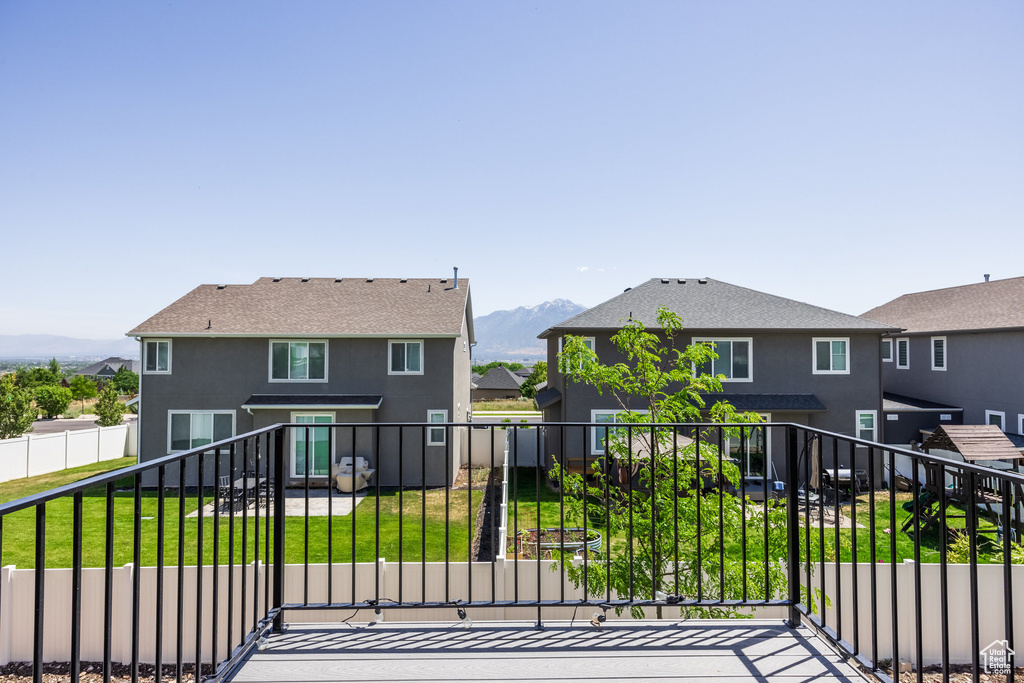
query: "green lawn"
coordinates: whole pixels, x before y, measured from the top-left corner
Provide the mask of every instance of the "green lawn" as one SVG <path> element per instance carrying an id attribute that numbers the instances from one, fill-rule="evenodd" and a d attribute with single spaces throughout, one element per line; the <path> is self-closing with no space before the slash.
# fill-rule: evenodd
<path id="1" fill-rule="evenodd" d="M 406 491 L 401 495 L 404 513 L 399 530 L 399 492 L 380 494 L 380 554 L 389 561 L 398 561 L 400 530 L 403 561 L 421 561 L 425 544 L 427 561 L 445 560 L 445 489 L 426 491 L 426 513 L 424 517 L 421 491 Z M 165 498 L 164 564 L 177 563 L 179 520 L 183 529 L 185 564 L 195 564 L 198 553 L 199 518 L 186 516 L 200 507 L 197 495 L 185 496 L 184 519 L 179 518 L 179 499 L 169 490 Z M 353 515 L 328 517 L 309 517 L 309 562 L 328 562 L 328 542 L 330 534 L 334 562 L 351 561 Z M 469 530 L 474 523 L 483 492 L 461 490 L 448 493 L 448 527 L 449 557 L 455 561 L 468 559 Z M 35 511 L 30 509 L 6 516 L 3 526 L 3 564 L 34 568 L 35 538 Z M 47 503 L 46 547 L 47 567 L 70 567 L 72 558 L 72 498 Z M 83 497 L 83 566 L 103 566 L 105 559 L 105 536 L 106 502 L 103 488 L 88 490 Z M 114 496 L 113 565 L 118 566 L 132 562 L 133 534 L 133 491 L 120 489 Z M 0 492 L 0 500 L 9 500 L 133 463 L 134 459 L 102 467 L 92 466 L 23 481 Z M 376 527 L 377 498 L 368 494 L 355 510 L 356 561 L 374 562 L 378 535 Z M 141 511 L 141 560 L 144 567 L 157 564 L 158 496 L 155 491 L 143 491 Z M 306 550 L 305 518 L 288 516 L 285 521 L 285 560 L 290 563 L 303 563 Z M 251 510 L 245 526 L 240 516 L 234 519 L 234 561 L 243 562 L 243 548 L 247 559 L 252 560 L 255 525 Z M 214 555 L 214 518 L 203 518 L 203 562 L 212 563 Z M 225 516 L 220 519 L 220 563 L 227 563 L 232 521 Z M 267 539 L 265 516 L 260 517 L 260 557 L 264 556 Z M 118 486 L 131 487 L 131 479 L 119 480 Z"/>

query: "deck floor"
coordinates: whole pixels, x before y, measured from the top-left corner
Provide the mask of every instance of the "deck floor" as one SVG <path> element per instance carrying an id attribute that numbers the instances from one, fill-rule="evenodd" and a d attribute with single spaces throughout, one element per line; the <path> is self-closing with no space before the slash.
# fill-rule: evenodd
<path id="1" fill-rule="evenodd" d="M 294 683 L 306 681 L 396 682 L 477 681 L 520 683 L 544 683 L 558 681 L 618 681 L 647 682 L 694 681 L 711 679 L 744 682 L 794 683 L 800 681 L 864 681 L 855 671 L 806 628 L 791 629 L 775 620 L 723 620 L 711 622 L 608 621 L 599 629 L 586 620 L 545 622 L 543 631 L 535 629 L 532 622 L 475 622 L 469 631 L 451 623 L 420 623 L 365 625 L 292 625 L 283 633 L 271 635 L 265 649 L 254 652 L 231 680 L 235 683 L 270 681 Z"/>

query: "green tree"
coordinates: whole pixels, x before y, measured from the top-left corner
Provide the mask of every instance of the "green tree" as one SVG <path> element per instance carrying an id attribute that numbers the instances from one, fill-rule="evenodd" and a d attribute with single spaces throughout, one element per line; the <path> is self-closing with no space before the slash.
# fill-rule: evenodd
<path id="1" fill-rule="evenodd" d="M 499 366 L 503 366 L 514 372 L 523 368 L 523 363 L 496 361 L 483 365 L 476 365 L 472 366 L 471 371 L 482 375 L 485 374 L 492 369 Z"/>
<path id="2" fill-rule="evenodd" d="M 126 366 L 122 366 L 116 373 L 111 381 L 115 389 L 122 395 L 133 395 L 138 392 L 139 384 L 139 375 Z"/>
<path id="3" fill-rule="evenodd" d="M 114 426 L 121 423 L 125 412 L 125 406 L 119 399 L 117 390 L 113 387 L 112 383 L 108 383 L 107 387 L 102 391 L 95 407 L 95 412 L 98 417 L 97 424 L 102 427 Z"/>
<path id="4" fill-rule="evenodd" d="M 32 424 L 37 414 L 32 404 L 32 397 L 29 391 L 17 385 L 14 374 L 0 375 L 0 439 L 17 437 L 32 429 Z"/>
<path id="5" fill-rule="evenodd" d="M 33 390 L 42 386 L 59 386 L 64 376 L 56 359 L 51 359 L 47 367 L 34 367 L 30 368 L 20 365 L 16 371 L 16 383 L 23 388 Z"/>
<path id="6" fill-rule="evenodd" d="M 68 388 L 57 385 L 45 385 L 36 389 L 35 394 L 36 405 L 46 418 L 55 418 L 65 413 L 68 409 L 72 400 L 72 391 Z"/>
<path id="7" fill-rule="evenodd" d="M 97 396 L 97 389 L 95 383 L 87 377 L 83 375 L 75 375 L 69 383 L 69 387 L 72 393 L 74 400 L 81 400 L 84 412 L 84 400 Z"/>
<path id="8" fill-rule="evenodd" d="M 547 364 L 543 361 L 539 361 L 534 365 L 531 373 L 520 388 L 522 395 L 527 398 L 533 398 L 537 394 L 536 385 L 546 381 L 547 379 Z"/>
<path id="9" fill-rule="evenodd" d="M 737 486 L 741 469 L 717 448 L 724 438 L 739 438 L 739 427 L 713 426 L 679 432 L 676 427 L 658 427 L 658 423 L 759 423 L 757 414 L 740 414 L 724 399 L 708 406 L 704 396 L 722 391 L 721 378 L 697 371 L 717 356 L 709 345 L 699 344 L 677 348 L 674 343 L 683 329 L 680 317 L 662 306 L 657 315 L 661 335 L 647 331 L 642 323 L 632 319 L 610 339 L 627 362 L 603 365 L 581 337 L 567 336 L 558 357 L 559 369 L 569 381 L 589 385 L 612 396 L 620 409 L 615 422 L 653 425 L 642 427 L 608 427 L 604 433 L 606 462 L 597 461 L 587 479 L 555 465 L 551 475 L 564 482 L 568 517 L 581 527 L 584 517 L 600 519 L 601 532 L 608 534 L 608 552 L 587 570 L 561 557 L 569 577 L 579 587 L 586 579 L 590 594 L 633 595 L 636 599 L 664 600 L 664 605 L 702 596 L 723 596 L 726 600 L 742 598 L 745 575 L 748 599 L 763 599 L 766 579 L 773 593 L 784 593 L 786 576 L 781 562 L 787 555 L 785 510 L 771 501 L 766 512 L 758 505 L 758 514 L 744 517 L 739 496 L 723 495 L 708 495 L 714 482 L 726 489 Z M 683 607 L 684 617 L 715 617 L 734 614 L 734 608 Z M 761 539 L 747 548 L 746 567 L 740 559 L 733 529 L 747 529 L 747 540 Z M 620 469 L 639 483 L 633 486 L 621 486 Z M 643 609 L 632 607 L 633 617 L 642 618 Z M 606 504 L 613 514 L 604 515 Z M 767 524 L 767 548 L 763 540 Z"/>

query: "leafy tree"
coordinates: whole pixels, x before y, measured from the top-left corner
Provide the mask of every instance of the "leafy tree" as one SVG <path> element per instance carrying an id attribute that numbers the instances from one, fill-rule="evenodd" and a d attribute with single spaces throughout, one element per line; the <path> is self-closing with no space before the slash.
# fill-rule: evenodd
<path id="1" fill-rule="evenodd" d="M 35 394 L 36 405 L 43 414 L 44 417 L 53 418 L 65 413 L 68 409 L 72 400 L 72 391 L 68 388 L 57 385 L 45 385 L 36 389 Z"/>
<path id="2" fill-rule="evenodd" d="M 471 367 L 472 371 L 482 375 L 485 374 L 492 369 L 499 366 L 504 366 L 514 372 L 523 368 L 524 364 L 513 362 L 494 361 L 485 365 L 475 365 Z"/>
<path id="3" fill-rule="evenodd" d="M 113 387 L 112 383 L 108 383 L 107 387 L 103 390 L 95 407 L 95 412 L 98 417 L 97 424 L 102 427 L 114 426 L 121 423 L 126 409 L 124 405 L 119 399 L 117 390 Z"/>
<path id="4" fill-rule="evenodd" d="M 563 469 L 557 462 L 551 474 L 564 482 L 567 516 L 581 527 L 584 515 L 597 520 L 609 543 L 608 554 L 592 563 L 588 571 L 562 556 L 567 575 L 579 587 L 586 579 L 590 594 L 632 595 L 638 599 L 662 599 L 667 604 L 703 596 L 723 596 L 726 600 L 742 598 L 745 571 L 748 599 L 764 599 L 766 578 L 773 593 L 784 593 L 786 574 L 781 562 L 787 556 L 786 514 L 774 501 L 769 502 L 767 515 L 759 503 L 758 514 L 744 517 L 739 496 L 723 495 L 720 506 L 717 487 L 738 487 L 740 468 L 717 448 L 721 438 L 738 438 L 738 427 L 713 426 L 678 434 L 677 427 L 606 428 L 606 461 L 595 463 L 588 479 Z M 760 422 L 757 414 L 739 414 L 723 399 L 708 407 L 704 397 L 721 391 L 721 378 L 697 371 L 717 356 L 709 345 L 699 344 L 678 349 L 674 342 L 683 328 L 680 317 L 662 306 L 657 317 L 662 336 L 647 331 L 642 323 L 631 319 L 611 340 L 627 362 L 603 365 L 580 337 L 567 336 L 558 358 L 559 370 L 571 381 L 595 387 L 601 394 L 611 393 L 621 410 L 614 421 L 628 424 L 705 422 L 720 423 Z M 732 608 L 683 607 L 684 617 L 718 617 L 736 612 Z M 729 550 L 738 544 L 732 529 L 747 528 L 747 567 Z M 620 470 L 637 482 L 634 486 L 621 485 Z M 644 610 L 633 606 L 631 615 L 641 619 Z M 613 539 L 626 537 L 626 542 L 612 544 Z M 763 542 L 767 524 L 768 544 Z M 613 513 L 605 516 L 605 504 Z"/>
<path id="5" fill-rule="evenodd" d="M 543 361 L 538 361 L 533 367 L 533 371 L 520 387 L 522 395 L 527 398 L 533 398 L 537 394 L 536 385 L 546 381 L 547 379 L 547 364 Z"/>
<path id="6" fill-rule="evenodd" d="M 31 392 L 17 385 L 13 374 L 0 376 L 0 439 L 17 437 L 32 429 L 32 423 L 37 415 L 32 405 Z"/>
<path id="7" fill-rule="evenodd" d="M 23 366 L 18 367 L 16 371 L 16 381 L 18 385 L 24 388 L 33 390 L 42 386 L 59 386 L 64 376 L 56 359 L 51 359 L 47 367 L 36 367 L 30 368 Z"/>
<path id="8" fill-rule="evenodd" d="M 92 398 L 97 395 L 97 389 L 95 383 L 87 377 L 83 375 L 77 375 L 72 378 L 69 385 L 73 398 L 82 401 L 83 412 L 84 410 L 84 403 L 85 399 Z"/>
<path id="9" fill-rule="evenodd" d="M 111 382 L 115 389 L 122 395 L 133 395 L 138 392 L 139 384 L 139 375 L 126 366 L 122 366 L 116 373 L 112 379 Z"/>

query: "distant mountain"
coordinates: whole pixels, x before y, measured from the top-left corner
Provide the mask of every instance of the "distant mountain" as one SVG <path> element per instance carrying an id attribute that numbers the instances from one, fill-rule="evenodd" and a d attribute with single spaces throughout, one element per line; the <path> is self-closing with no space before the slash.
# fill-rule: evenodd
<path id="1" fill-rule="evenodd" d="M 543 342 L 536 337 L 547 328 L 583 311 L 586 307 L 564 299 L 556 299 L 538 305 L 494 312 L 487 315 L 474 318 L 474 327 L 477 344 L 473 351 L 474 361 L 513 360 L 543 360 L 546 356 L 546 349 Z"/>
<path id="2" fill-rule="evenodd" d="M 130 358 L 139 358 L 139 342 L 127 337 L 113 340 L 80 339 L 54 335 L 0 335 L 0 358 L 16 358 L 21 359 L 58 357 L 93 358 L 100 359 L 115 356 Z"/>

